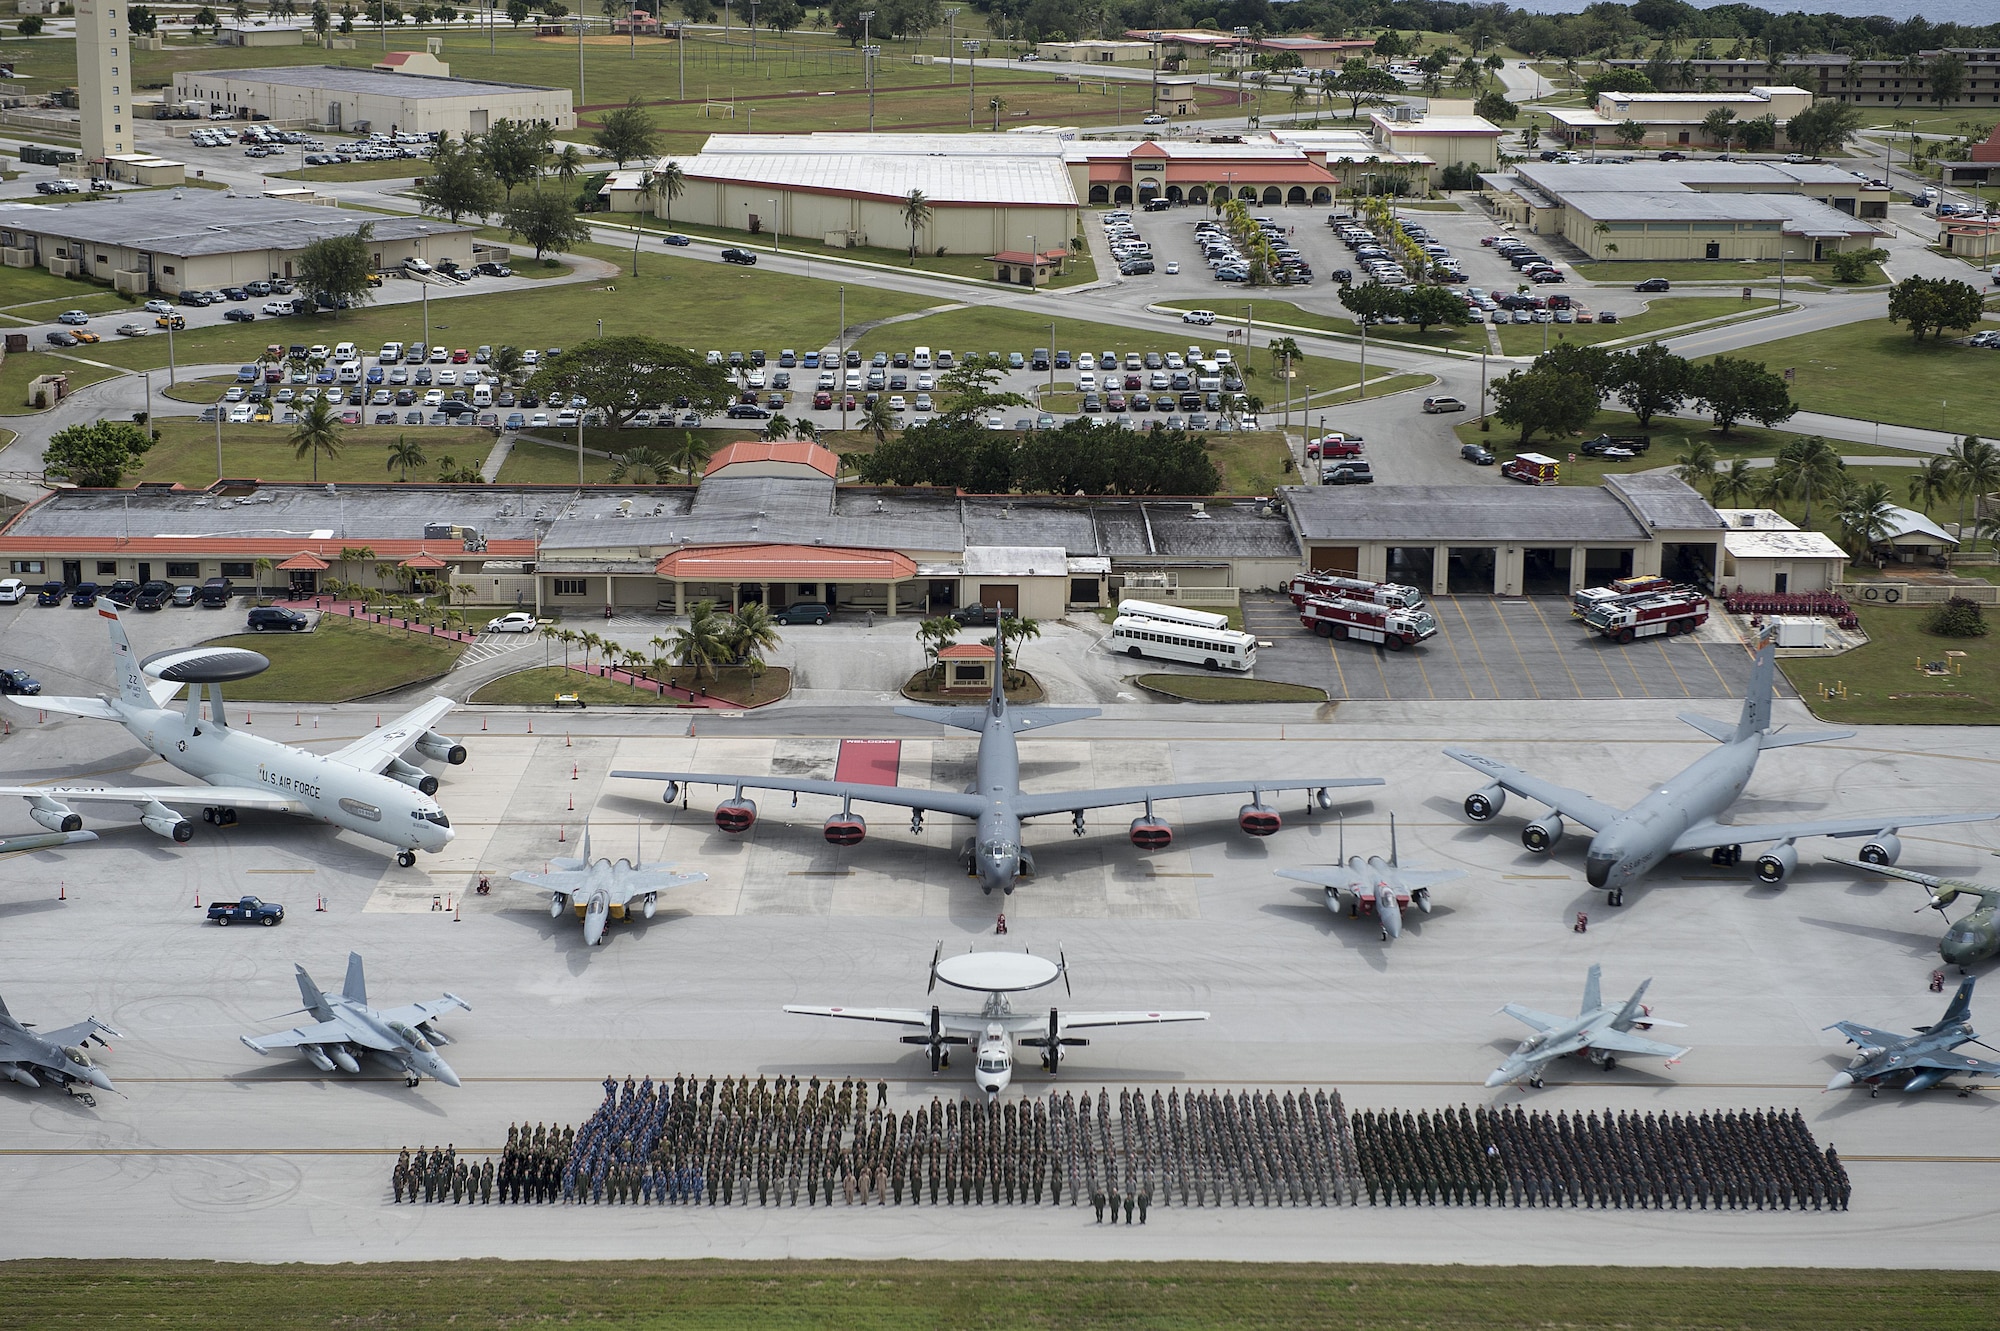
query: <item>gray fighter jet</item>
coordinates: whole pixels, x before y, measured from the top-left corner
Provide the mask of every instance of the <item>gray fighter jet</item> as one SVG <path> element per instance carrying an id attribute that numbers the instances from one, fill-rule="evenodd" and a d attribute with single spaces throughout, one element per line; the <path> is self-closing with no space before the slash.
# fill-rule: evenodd
<path id="1" fill-rule="evenodd" d="M 1401 937 L 1403 910 L 1413 904 L 1426 915 L 1431 912 L 1430 889 L 1437 884 L 1465 877 L 1463 870 L 1417 870 L 1402 865 L 1398 859 L 1394 815 L 1390 815 L 1390 856 L 1346 857 L 1344 849 L 1344 819 L 1340 825 L 1340 863 L 1278 870 L 1277 876 L 1323 886 L 1329 911 L 1354 917 L 1370 912 L 1376 915 L 1384 942 Z"/>
<path id="2" fill-rule="evenodd" d="M 1499 1010 L 1534 1028 L 1536 1033 L 1523 1042 L 1484 1083 L 1490 1088 L 1524 1080 L 1532 1087 L 1541 1088 L 1545 1066 L 1568 1054 L 1589 1059 L 1605 1070 L 1615 1069 L 1618 1054 L 1664 1057 L 1670 1067 L 1679 1061 L 1690 1049 L 1648 1040 L 1629 1033 L 1658 1025 L 1679 1027 L 1683 1024 L 1654 1017 L 1641 1001 L 1651 981 L 1645 980 L 1625 1003 L 1615 1008 L 1602 1003 L 1600 988 L 1602 967 L 1592 964 L 1587 977 L 1580 1014 L 1573 1018 L 1559 1017 L 1510 1003 Z"/>
<path id="3" fill-rule="evenodd" d="M 1933 1025 L 1917 1027 L 1915 1035 L 1903 1036 L 1850 1022 L 1840 1022 L 1824 1029 L 1839 1031 L 1859 1048 L 1846 1068 L 1834 1075 L 1825 1088 L 1830 1091 L 1866 1084 L 1874 1096 L 1883 1084 L 1907 1077 L 1902 1089 L 1908 1093 L 1929 1089 L 1956 1072 L 1967 1076 L 2000 1075 L 2000 1062 L 1986 1061 L 1951 1052 L 1964 1043 L 1981 1043 L 1970 1025 L 1970 1004 L 1976 977 L 1965 978 L 1942 1017 Z"/>
<path id="4" fill-rule="evenodd" d="M 983 707 L 898 707 L 896 713 L 979 733 L 975 782 L 963 793 L 810 779 L 687 772 L 612 771 L 611 776 L 665 782 L 664 803 L 677 802 L 683 784 L 735 787 L 735 794 L 719 803 L 714 816 L 717 827 L 733 836 L 747 832 L 755 822 L 758 807 L 741 793 L 747 788 L 827 795 L 841 800 L 841 811 L 825 819 L 823 834 L 828 843 L 844 847 L 859 844 L 866 834 L 865 820 L 850 807 L 857 801 L 909 808 L 913 834 L 921 831 L 924 813 L 934 811 L 972 819 L 974 830 L 961 846 L 959 859 L 988 895 L 996 888 L 1011 894 L 1018 876 L 1034 874 L 1033 856 L 1021 846 L 1021 825 L 1032 818 L 1070 813 L 1075 834 L 1083 836 L 1085 810 L 1143 803 L 1146 812 L 1130 824 L 1130 841 L 1141 850 L 1160 851 L 1172 844 L 1172 827 L 1154 814 L 1155 801 L 1247 792 L 1252 800 L 1239 808 L 1238 825 L 1249 836 L 1266 837 L 1280 830 L 1282 818 L 1262 797 L 1269 792 L 1308 789 L 1322 809 L 1332 807 L 1331 788 L 1382 785 L 1378 777 L 1242 779 L 1046 793 L 1021 792 L 1016 734 L 1100 715 L 1098 708 L 1010 707 L 1004 696 L 1005 633 L 996 636 L 996 666 L 988 703 Z"/>
<path id="5" fill-rule="evenodd" d="M 116 1089 L 106 1074 L 94 1064 L 86 1048 L 91 1042 L 109 1048 L 102 1035 L 122 1037 L 122 1033 L 93 1017 L 47 1034 L 38 1034 L 12 1016 L 4 1002 L 0 1000 L 0 1075 L 29 1088 L 39 1087 L 44 1079 L 55 1081 L 86 1106 L 95 1106 L 94 1096 L 87 1090 L 78 1090 L 79 1083 L 108 1091 Z"/>
<path id="6" fill-rule="evenodd" d="M 1939 877 L 1879 864 L 1827 856 L 1828 861 L 1918 883 L 1926 888 L 1929 900 L 1926 906 L 1944 915 L 1947 907 L 1961 896 L 1976 897 L 1981 905 L 1955 922 L 1946 917 L 1949 927 L 1938 945 L 1941 958 L 1961 970 L 2000 953 L 2000 889 L 1983 887 L 1969 881 Z"/>
<path id="7" fill-rule="evenodd" d="M 380 1010 L 368 1006 L 362 957 L 351 952 L 342 991 L 321 991 L 302 966 L 295 967 L 297 982 L 307 1011 L 318 1023 L 259 1038 L 241 1037 L 243 1044 L 261 1055 L 294 1048 L 320 1071 L 359 1073 L 361 1056 L 370 1052 L 399 1069 L 412 1088 L 426 1075 L 448 1086 L 459 1087 L 460 1080 L 435 1049 L 451 1041 L 431 1024 L 442 1014 L 455 1008 L 470 1011 L 468 1002 L 448 992 L 439 1000 Z"/>
<path id="8" fill-rule="evenodd" d="M 660 892 L 708 879 L 704 872 L 676 873 L 664 868 L 644 866 L 638 848 L 632 860 L 591 859 L 589 822 L 585 823 L 580 857 L 551 859 L 549 872 L 522 871 L 511 874 L 514 880 L 550 891 L 550 915 L 557 919 L 568 909 L 582 920 L 585 946 L 600 945 L 610 919 L 627 919 L 634 899 L 640 899 L 640 911 L 647 920 L 654 917 Z"/>
<path id="9" fill-rule="evenodd" d="M 1912 815 L 1874 814 L 1833 819 L 1765 824 L 1727 824 L 1718 820 L 1743 793 L 1764 750 L 1851 737 L 1852 731 L 1777 732 L 1770 729 L 1775 643 L 1768 640 L 1756 656 L 1750 687 L 1736 726 L 1684 712 L 1678 718 L 1721 744 L 1625 810 L 1582 792 L 1553 784 L 1497 761 L 1451 747 L 1443 752 L 1491 778 L 1491 784 L 1465 797 L 1466 816 L 1481 823 L 1499 814 L 1510 791 L 1549 808 L 1529 822 L 1520 833 L 1524 847 L 1541 855 L 1553 852 L 1569 818 L 1596 832 L 1585 856 L 1588 883 L 1607 892 L 1609 906 L 1623 905 L 1624 889 L 1672 854 L 1707 849 L 1714 864 L 1731 867 L 1741 861 L 1743 844 L 1778 843 L 1755 860 L 1755 875 L 1763 884 L 1780 885 L 1797 866 L 1796 839 L 1806 836 L 1867 837 L 1859 857 L 1874 864 L 1893 864 L 1901 854 L 1900 828 L 1992 820 L 2000 812 Z"/>

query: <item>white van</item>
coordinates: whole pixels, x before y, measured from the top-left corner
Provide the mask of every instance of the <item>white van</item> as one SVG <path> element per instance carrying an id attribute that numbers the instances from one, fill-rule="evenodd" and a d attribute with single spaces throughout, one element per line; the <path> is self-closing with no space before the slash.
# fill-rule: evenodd
<path id="1" fill-rule="evenodd" d="M 1079 370 L 1077 377 L 1078 390 L 1084 392 L 1094 391 L 1097 387 L 1097 377 L 1094 371 L 1088 370 Z"/>
<path id="2" fill-rule="evenodd" d="M 481 382 L 473 387 L 471 399 L 473 406 L 482 408 L 491 406 L 493 399 L 492 390 L 488 384 Z"/>
<path id="3" fill-rule="evenodd" d="M 355 343 L 343 341 L 335 347 L 333 355 L 334 360 L 341 363 L 358 362 L 360 358 Z"/>
<path id="4" fill-rule="evenodd" d="M 931 349 L 924 346 L 919 346 L 913 349 L 912 358 L 912 367 L 919 370 L 925 370 L 933 368 L 933 361 Z"/>
<path id="5" fill-rule="evenodd" d="M 339 364 L 336 374 L 337 382 L 343 385 L 359 384 L 361 377 L 361 365 L 357 362 L 348 362 Z"/>
<path id="6" fill-rule="evenodd" d="M 385 342 L 378 353 L 378 361 L 384 365 L 400 362 L 403 354 L 404 344 L 399 341 Z"/>

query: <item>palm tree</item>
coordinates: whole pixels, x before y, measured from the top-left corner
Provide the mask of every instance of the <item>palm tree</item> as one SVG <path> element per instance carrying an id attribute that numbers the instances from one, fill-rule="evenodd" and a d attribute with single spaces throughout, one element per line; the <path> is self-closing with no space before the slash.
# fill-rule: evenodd
<path id="1" fill-rule="evenodd" d="M 552 160 L 556 173 L 565 186 L 571 185 L 582 170 L 586 159 L 574 143 L 565 144 L 560 153 L 556 154 Z"/>
<path id="2" fill-rule="evenodd" d="M 1039 621 L 1031 618 L 1018 618 L 1010 616 L 1003 616 L 1000 628 L 1009 646 L 1009 663 L 1018 662 L 1022 645 L 1041 636 L 1042 629 Z M 986 645 L 995 645 L 994 640 L 988 639 Z M 1020 673 L 1016 665 L 1016 674 Z M 1003 690 L 1006 685 L 1003 679 Z"/>
<path id="3" fill-rule="evenodd" d="M 295 458 L 302 460 L 310 455 L 312 462 L 312 480 L 317 483 L 319 458 L 323 454 L 330 460 L 337 457 L 341 442 L 339 421 L 329 400 L 321 398 L 309 403 L 289 438 L 295 449 Z"/>
<path id="4" fill-rule="evenodd" d="M 1951 467 L 1959 505 L 1959 525 L 1961 537 L 1964 524 L 1965 502 L 1968 496 L 1974 497 L 1976 512 L 1978 499 L 2000 486 L 2000 448 L 1974 435 L 1967 435 L 1947 450 L 1945 456 Z"/>
<path id="5" fill-rule="evenodd" d="M 576 631 L 565 628 L 558 628 L 550 631 L 549 635 L 561 644 L 564 650 L 564 669 L 568 668 L 570 647 L 577 639 L 578 635 Z"/>
<path id="6" fill-rule="evenodd" d="M 669 160 L 651 174 L 651 191 L 656 199 L 664 199 L 666 203 L 665 219 L 670 226 L 672 204 L 685 192 L 685 173 L 676 160 Z"/>
<path id="7" fill-rule="evenodd" d="M 1718 107 L 1706 114 L 1701 122 L 1701 128 L 1710 141 L 1718 145 L 1726 145 L 1732 136 L 1736 113 L 1728 107 Z"/>
<path id="8" fill-rule="evenodd" d="M 712 667 L 715 661 L 727 651 L 725 633 L 728 617 L 717 615 L 713 601 L 701 601 L 691 608 L 689 626 L 674 630 L 671 647 L 672 656 L 677 664 L 693 668 L 698 682 L 704 667 Z"/>
<path id="9" fill-rule="evenodd" d="M 511 381 L 516 373 L 523 365 L 523 356 L 520 348 L 512 345 L 501 345 L 493 354 L 491 363 L 494 373 L 504 381 Z"/>
<path id="10" fill-rule="evenodd" d="M 878 396 L 875 401 L 867 404 L 858 421 L 858 428 L 864 433 L 872 433 L 878 443 L 886 441 L 887 435 L 900 427 L 897 415 L 889 405 L 886 398 Z"/>
<path id="11" fill-rule="evenodd" d="M 659 484 L 670 471 L 672 465 L 667 458 L 651 447 L 637 447 L 613 456 L 609 477 L 612 482 L 630 481 L 635 484 Z"/>
<path id="12" fill-rule="evenodd" d="M 988 104 L 993 116 L 993 125 L 994 133 L 998 132 L 1000 114 L 1007 106 L 1006 100 L 999 96 L 993 96 Z"/>
<path id="13" fill-rule="evenodd" d="M 688 483 L 693 483 L 697 471 L 705 466 L 712 451 L 712 445 L 701 439 L 691 431 L 683 431 L 680 442 L 671 447 L 665 459 L 670 466 L 682 470 Z"/>
<path id="14" fill-rule="evenodd" d="M 400 471 L 400 481 L 407 482 L 409 469 L 413 467 L 422 468 L 428 460 L 420 442 L 399 434 L 397 442 L 388 449 L 387 470 Z"/>
<path id="15" fill-rule="evenodd" d="M 1848 489 L 1843 497 L 1835 518 L 1851 553 L 1857 561 L 1866 557 L 1876 542 L 1887 538 L 1893 527 L 1890 487 L 1880 481 Z"/>
<path id="16" fill-rule="evenodd" d="M 1689 486 L 1697 488 L 1713 481 L 1718 457 L 1714 447 L 1708 440 L 1696 438 L 1677 458 L 1676 476 Z"/>
<path id="17" fill-rule="evenodd" d="M 776 622 L 763 604 L 752 602 L 743 605 L 731 616 L 723 631 L 724 640 L 731 655 L 739 663 L 753 658 L 760 659 L 780 644 L 781 635 Z"/>
<path id="18" fill-rule="evenodd" d="M 1951 461 L 1946 457 L 1940 456 L 1929 459 L 1911 477 L 1908 484 L 1908 498 L 1928 516 L 1937 499 L 1952 497 L 1957 488 Z"/>
<path id="19" fill-rule="evenodd" d="M 909 254 L 912 264 L 918 253 L 918 230 L 928 224 L 932 215 L 932 207 L 922 190 L 912 189 L 903 200 L 899 211 L 902 219 L 909 228 L 911 239 Z"/>
<path id="20" fill-rule="evenodd" d="M 948 615 L 925 618 L 918 624 L 917 636 L 928 663 L 927 667 L 934 685 L 941 666 L 940 652 L 955 641 L 962 627 L 958 620 Z"/>
<path id="21" fill-rule="evenodd" d="M 1779 452 L 1774 462 L 1773 472 L 1779 478 L 1780 492 L 1786 496 L 1802 494 L 1805 500 L 1803 527 L 1812 529 L 1811 506 L 1815 494 L 1838 494 L 1843 488 L 1844 463 L 1836 450 L 1820 436 L 1810 436 L 1787 444 Z"/>
<path id="22" fill-rule="evenodd" d="M 1748 460 L 1740 458 L 1731 461 L 1727 468 L 1713 474 L 1710 490 L 1712 503 L 1719 507 L 1735 507 L 1747 500 L 1754 499 L 1757 489 L 1757 477 Z"/>
<path id="23" fill-rule="evenodd" d="M 763 439 L 767 441 L 779 441 L 791 438 L 792 422 L 781 413 L 775 413 L 768 422 L 762 433 Z"/>

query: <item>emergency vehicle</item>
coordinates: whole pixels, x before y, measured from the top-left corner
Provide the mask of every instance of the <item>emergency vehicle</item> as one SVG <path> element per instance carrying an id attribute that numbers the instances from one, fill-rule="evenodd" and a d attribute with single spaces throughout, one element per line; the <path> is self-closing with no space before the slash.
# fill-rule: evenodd
<path id="1" fill-rule="evenodd" d="M 1417 608 L 1424 604 L 1424 596 L 1416 587 L 1402 584 L 1380 583 L 1324 572 L 1307 572 L 1294 577 L 1287 585 L 1287 592 L 1295 606 L 1301 606 L 1308 599 L 1318 597 L 1367 601 L 1399 608 Z"/>
<path id="2" fill-rule="evenodd" d="M 1616 579 L 1603 586 L 1578 589 L 1572 596 L 1572 617 L 1580 619 L 1593 607 L 1621 600 L 1687 589 L 1668 578 L 1656 575 L 1641 575 Z"/>
<path id="3" fill-rule="evenodd" d="M 1407 609 L 1354 600 L 1316 597 L 1307 599 L 1299 608 L 1301 624 L 1322 637 L 1358 640 L 1380 644 L 1393 651 L 1422 642 L 1438 633 L 1436 621 L 1426 608 Z"/>
<path id="4" fill-rule="evenodd" d="M 1530 484 L 1538 485 L 1559 483 L 1560 465 L 1555 459 L 1538 453 L 1523 453 L 1501 464 L 1500 472 L 1503 476 Z"/>
<path id="5" fill-rule="evenodd" d="M 1680 634 L 1694 631 L 1708 619 L 1709 605 L 1707 597 L 1699 592 L 1676 591 L 1597 606 L 1585 613 L 1584 622 L 1589 628 L 1621 643 L 1628 643 L 1639 637 Z"/>

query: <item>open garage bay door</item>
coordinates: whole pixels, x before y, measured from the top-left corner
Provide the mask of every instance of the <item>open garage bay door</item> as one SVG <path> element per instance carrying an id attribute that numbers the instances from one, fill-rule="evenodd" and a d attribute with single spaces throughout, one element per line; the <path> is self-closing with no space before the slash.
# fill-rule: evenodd
<path id="1" fill-rule="evenodd" d="M 1428 594 L 1433 588 L 1435 553 L 1434 546 L 1389 547 L 1387 551 L 1387 581 L 1416 587 Z"/>
<path id="2" fill-rule="evenodd" d="M 1449 551 L 1447 589 L 1450 594 L 1490 594 L 1496 591 L 1495 577 L 1497 558 L 1493 547 L 1452 547 Z"/>
<path id="3" fill-rule="evenodd" d="M 1584 586 L 1602 586 L 1613 580 L 1630 576 L 1633 570 L 1634 556 L 1632 549 L 1628 548 L 1594 548 L 1586 551 Z"/>
<path id="4" fill-rule="evenodd" d="M 1523 593 L 1530 596 L 1568 596 L 1571 590 L 1572 547 L 1567 546 L 1551 547 L 1529 547 L 1524 550 Z"/>

